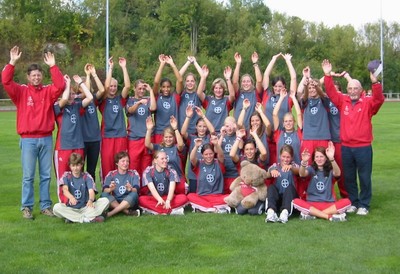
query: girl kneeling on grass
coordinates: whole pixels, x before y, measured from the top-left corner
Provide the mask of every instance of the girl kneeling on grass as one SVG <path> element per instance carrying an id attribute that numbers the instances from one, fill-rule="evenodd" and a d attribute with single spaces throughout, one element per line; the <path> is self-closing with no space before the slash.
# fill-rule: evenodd
<path id="1" fill-rule="evenodd" d="M 322 146 L 316 147 L 314 154 L 314 160 L 310 167 L 308 166 L 308 162 L 311 156 L 307 149 L 303 151 L 301 165 L 299 171 L 299 175 L 302 177 L 310 176 L 311 178 L 307 190 L 307 196 L 306 200 L 298 199 L 293 199 L 293 204 L 295 208 L 301 211 L 300 218 L 304 220 L 310 219 L 321 218 L 331 221 L 346 221 L 346 211 L 351 205 L 350 200 L 346 198 L 336 201 L 334 192 L 333 181 L 333 176 L 339 177 L 341 173 L 339 168 L 334 158 L 335 148 L 332 142 L 329 140 L 328 148 L 320 147 Z"/>
<path id="2" fill-rule="evenodd" d="M 147 186 L 149 191 L 148 195 L 144 195 L 139 197 L 140 206 L 143 210 L 155 215 L 159 214 L 184 215 L 184 207 L 188 201 L 186 195 L 182 194 L 173 195 L 176 187 L 176 183 L 179 183 L 179 177 L 176 171 L 169 166 L 168 165 L 168 158 L 165 151 L 155 151 L 153 155 L 153 165 L 146 168 L 143 174 L 143 187 Z"/>
<path id="3" fill-rule="evenodd" d="M 189 193 L 187 196 L 194 211 L 221 213 L 230 213 L 230 208 L 223 199 L 229 194 L 223 194 L 224 186 L 224 182 L 223 173 L 225 172 L 224 161 L 224 154 L 218 142 L 217 136 L 212 135 L 209 143 L 204 144 L 201 148 L 202 159 L 198 160 L 196 155 L 199 148 L 202 143 L 202 139 L 198 138 L 194 140 L 194 146 L 190 154 L 190 161 L 193 167 L 193 171 L 196 175 L 197 183 L 196 193 Z M 217 158 L 215 158 L 215 153 L 217 154 Z"/>

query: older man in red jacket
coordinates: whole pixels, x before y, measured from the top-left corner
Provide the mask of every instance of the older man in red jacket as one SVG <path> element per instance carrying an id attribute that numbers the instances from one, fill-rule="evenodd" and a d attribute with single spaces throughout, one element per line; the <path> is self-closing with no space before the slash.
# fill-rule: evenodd
<path id="1" fill-rule="evenodd" d="M 50 196 L 51 169 L 53 144 L 52 137 L 52 132 L 54 129 L 55 116 L 53 110 L 53 106 L 55 102 L 62 93 L 65 87 L 63 75 L 55 63 L 55 58 L 52 52 L 45 52 L 44 61 L 50 68 L 50 72 L 53 84 L 47 85 L 42 85 L 43 75 L 41 67 L 37 64 L 33 64 L 28 67 L 27 74 L 28 85 L 22 85 L 13 81 L 14 71 L 16 62 L 20 59 L 22 53 L 16 45 L 10 51 L 10 61 L 4 68 L 2 72 L 2 83 L 6 91 L 17 108 L 17 132 L 20 136 L 21 159 L 23 172 L 22 187 L 22 205 L 23 217 L 29 219 L 33 219 L 32 211 L 34 204 L 34 182 L 36 163 L 39 162 L 39 171 L 40 181 L 39 185 L 40 201 L 40 209 L 42 214 L 49 216 L 54 216 L 51 209 L 52 203 Z"/>
<path id="2" fill-rule="evenodd" d="M 342 143 L 342 158 L 345 186 L 352 204 L 351 208 L 346 212 L 357 212 L 357 215 L 367 215 L 369 211 L 371 196 L 372 198 L 372 183 L 371 179 L 372 171 L 372 142 L 373 138 L 372 129 L 372 116 L 378 112 L 384 101 L 382 86 L 378 81 L 376 76 L 370 71 L 370 77 L 372 84 L 372 97 L 363 96 L 363 89 L 360 82 L 355 79 L 349 81 L 347 87 L 347 94 L 338 93 L 335 87 L 331 76 L 332 66 L 328 59 L 322 62 L 322 68 L 325 74 L 324 81 L 327 94 L 331 100 L 339 109 L 341 118 L 340 125 L 340 136 Z M 360 193 L 358 189 L 357 177 L 357 173 L 360 181 Z"/>

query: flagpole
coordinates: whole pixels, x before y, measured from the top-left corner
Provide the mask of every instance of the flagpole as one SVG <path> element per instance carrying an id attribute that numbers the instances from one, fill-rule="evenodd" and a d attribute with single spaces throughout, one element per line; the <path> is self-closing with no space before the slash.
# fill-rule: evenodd
<path id="1" fill-rule="evenodd" d="M 108 68 L 109 50 L 109 0 L 106 0 L 106 58 L 105 63 L 106 72 L 108 72 Z"/>
<path id="2" fill-rule="evenodd" d="M 380 54 L 382 67 L 381 80 L 382 87 L 383 87 L 384 81 L 384 58 L 383 41 L 383 25 L 382 8 L 382 0 L 380 2 Z"/>

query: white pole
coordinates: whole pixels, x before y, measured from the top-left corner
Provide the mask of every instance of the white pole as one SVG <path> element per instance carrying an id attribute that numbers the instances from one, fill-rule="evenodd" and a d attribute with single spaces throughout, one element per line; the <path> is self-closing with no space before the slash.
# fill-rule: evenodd
<path id="1" fill-rule="evenodd" d="M 381 79 L 382 87 L 383 89 L 384 79 L 384 57 L 383 40 L 383 25 L 382 8 L 382 0 L 380 2 L 380 5 L 381 3 L 380 10 L 381 14 L 379 15 L 381 16 L 380 21 L 380 54 L 381 58 L 382 70 Z"/>
<path id="2" fill-rule="evenodd" d="M 106 58 L 105 62 L 106 68 L 106 72 L 108 72 L 108 68 L 109 50 L 109 0 L 106 0 Z"/>

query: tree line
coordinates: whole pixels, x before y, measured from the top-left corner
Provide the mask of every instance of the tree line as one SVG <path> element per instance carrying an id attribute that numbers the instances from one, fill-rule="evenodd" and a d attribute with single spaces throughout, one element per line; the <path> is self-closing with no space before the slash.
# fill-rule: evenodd
<path id="1" fill-rule="evenodd" d="M 380 59 L 380 22 L 371 22 L 356 30 L 352 25 L 328 27 L 322 23 L 318 24 L 271 11 L 263 0 L 232 0 L 228 1 L 208 0 L 187 0 L 183 1 L 169 0 L 109 0 L 109 12 L 110 56 L 122 56 L 128 59 L 128 70 L 132 80 L 140 78 L 151 83 L 158 67 L 158 55 L 162 53 L 171 55 L 178 66 L 184 65 L 188 55 L 194 55 L 200 64 L 207 64 L 210 69 L 209 79 L 221 77 L 225 66 L 234 66 L 234 53 L 238 52 L 244 57 L 241 72 L 252 72 L 251 53 L 255 51 L 259 54 L 259 66 L 264 69 L 273 55 L 280 52 L 293 54 L 292 60 L 299 77 L 303 68 L 309 64 L 315 77 L 322 76 L 320 62 L 327 57 L 333 63 L 335 71 L 348 71 L 353 78 L 357 78 L 368 87 L 369 77 L 365 67 L 371 59 Z M 0 0 L 0 56 L 2 65 L 9 61 L 9 49 L 15 45 L 20 46 L 23 54 L 14 78 L 20 82 L 25 82 L 25 72 L 27 65 L 33 62 L 43 63 L 43 52 L 50 49 L 56 53 L 57 63 L 64 73 L 72 74 L 79 73 L 83 74 L 83 67 L 88 62 L 95 65 L 100 76 L 105 76 L 106 0 Z M 399 60 L 400 50 L 400 25 L 396 23 L 387 24 L 383 21 L 384 37 L 384 92 L 397 92 L 399 84 L 398 76 L 400 72 Z M 278 62 L 273 72 L 276 75 L 289 76 L 284 62 Z M 0 86 L 0 98 L 7 98 L 4 90 Z M 122 75 L 116 70 L 116 77 L 122 80 Z M 164 76 L 174 76 L 171 71 Z"/>

